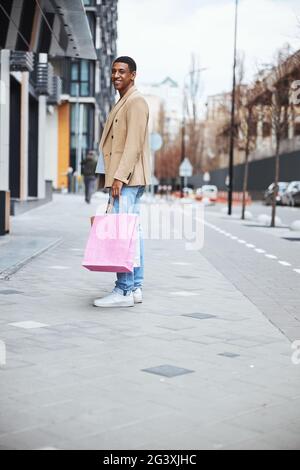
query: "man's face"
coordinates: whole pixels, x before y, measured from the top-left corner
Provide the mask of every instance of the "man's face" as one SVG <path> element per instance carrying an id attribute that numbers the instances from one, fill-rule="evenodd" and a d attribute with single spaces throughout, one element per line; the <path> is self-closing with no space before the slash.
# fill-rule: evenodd
<path id="1" fill-rule="evenodd" d="M 137 72 L 131 72 L 128 64 L 120 62 L 117 62 L 113 64 L 112 69 L 112 73 L 111 77 L 115 90 L 121 92 L 124 90 L 126 90 L 133 81 L 135 77 L 136 73 Z"/>

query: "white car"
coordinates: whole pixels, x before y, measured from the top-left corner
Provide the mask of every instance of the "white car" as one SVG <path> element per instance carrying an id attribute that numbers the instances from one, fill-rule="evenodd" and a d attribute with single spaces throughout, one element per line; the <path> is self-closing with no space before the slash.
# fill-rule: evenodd
<path id="1" fill-rule="evenodd" d="M 289 183 L 285 191 L 282 195 L 281 197 L 281 201 L 283 205 L 293 206 L 295 205 L 294 196 L 297 192 L 298 194 L 300 190 L 300 181 L 293 181 Z"/>
<path id="2" fill-rule="evenodd" d="M 202 187 L 197 189 L 196 192 L 196 199 L 200 200 L 207 199 L 212 202 L 217 202 L 218 192 L 217 186 L 213 185 L 203 185 Z"/>
<path id="3" fill-rule="evenodd" d="M 190 197 L 194 194 L 193 189 L 188 187 L 184 187 L 182 191 L 184 195 Z"/>

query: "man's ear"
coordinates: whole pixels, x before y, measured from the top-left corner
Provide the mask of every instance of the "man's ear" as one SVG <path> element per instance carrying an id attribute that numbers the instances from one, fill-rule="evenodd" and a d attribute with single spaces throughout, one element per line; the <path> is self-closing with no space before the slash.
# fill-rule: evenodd
<path id="1" fill-rule="evenodd" d="M 134 71 L 133 70 L 131 79 L 134 80 L 135 80 L 136 76 L 136 71 Z"/>

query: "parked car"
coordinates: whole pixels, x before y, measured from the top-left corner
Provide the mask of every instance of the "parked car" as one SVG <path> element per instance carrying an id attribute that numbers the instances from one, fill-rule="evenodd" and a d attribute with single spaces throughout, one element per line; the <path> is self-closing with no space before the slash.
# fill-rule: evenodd
<path id="1" fill-rule="evenodd" d="M 281 205 L 283 204 L 282 199 L 284 194 L 287 189 L 289 183 L 285 182 L 278 182 L 278 191 L 276 199 L 276 204 Z M 267 205 L 271 205 L 273 201 L 273 197 L 274 193 L 275 183 L 271 183 L 267 189 L 264 194 L 264 203 Z"/>
<path id="2" fill-rule="evenodd" d="M 298 192 L 299 194 L 300 188 L 300 181 L 293 181 L 289 183 L 287 188 L 285 192 L 282 197 L 282 202 L 284 205 L 293 206 L 297 205 L 295 201 L 295 197 Z"/>
<path id="3" fill-rule="evenodd" d="M 186 187 L 184 187 L 182 191 L 184 196 L 190 197 L 193 196 L 194 192 L 192 188 Z"/>
<path id="4" fill-rule="evenodd" d="M 298 191 L 297 192 L 293 194 L 293 206 L 300 206 L 300 190 Z"/>
<path id="5" fill-rule="evenodd" d="M 202 200 L 205 198 L 212 202 L 217 202 L 218 192 L 217 186 L 213 185 L 203 185 L 202 187 L 197 189 L 196 192 L 196 199 L 198 200 Z"/>

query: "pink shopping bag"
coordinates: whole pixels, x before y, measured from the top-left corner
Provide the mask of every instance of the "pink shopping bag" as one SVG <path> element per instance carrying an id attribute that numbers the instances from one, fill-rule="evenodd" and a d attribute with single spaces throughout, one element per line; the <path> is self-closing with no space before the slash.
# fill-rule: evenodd
<path id="1" fill-rule="evenodd" d="M 86 247 L 82 266 L 92 271 L 117 272 L 132 272 L 134 267 L 137 239 L 138 216 L 134 214 L 120 213 L 122 214 L 107 214 L 94 217 L 91 229 Z"/>

